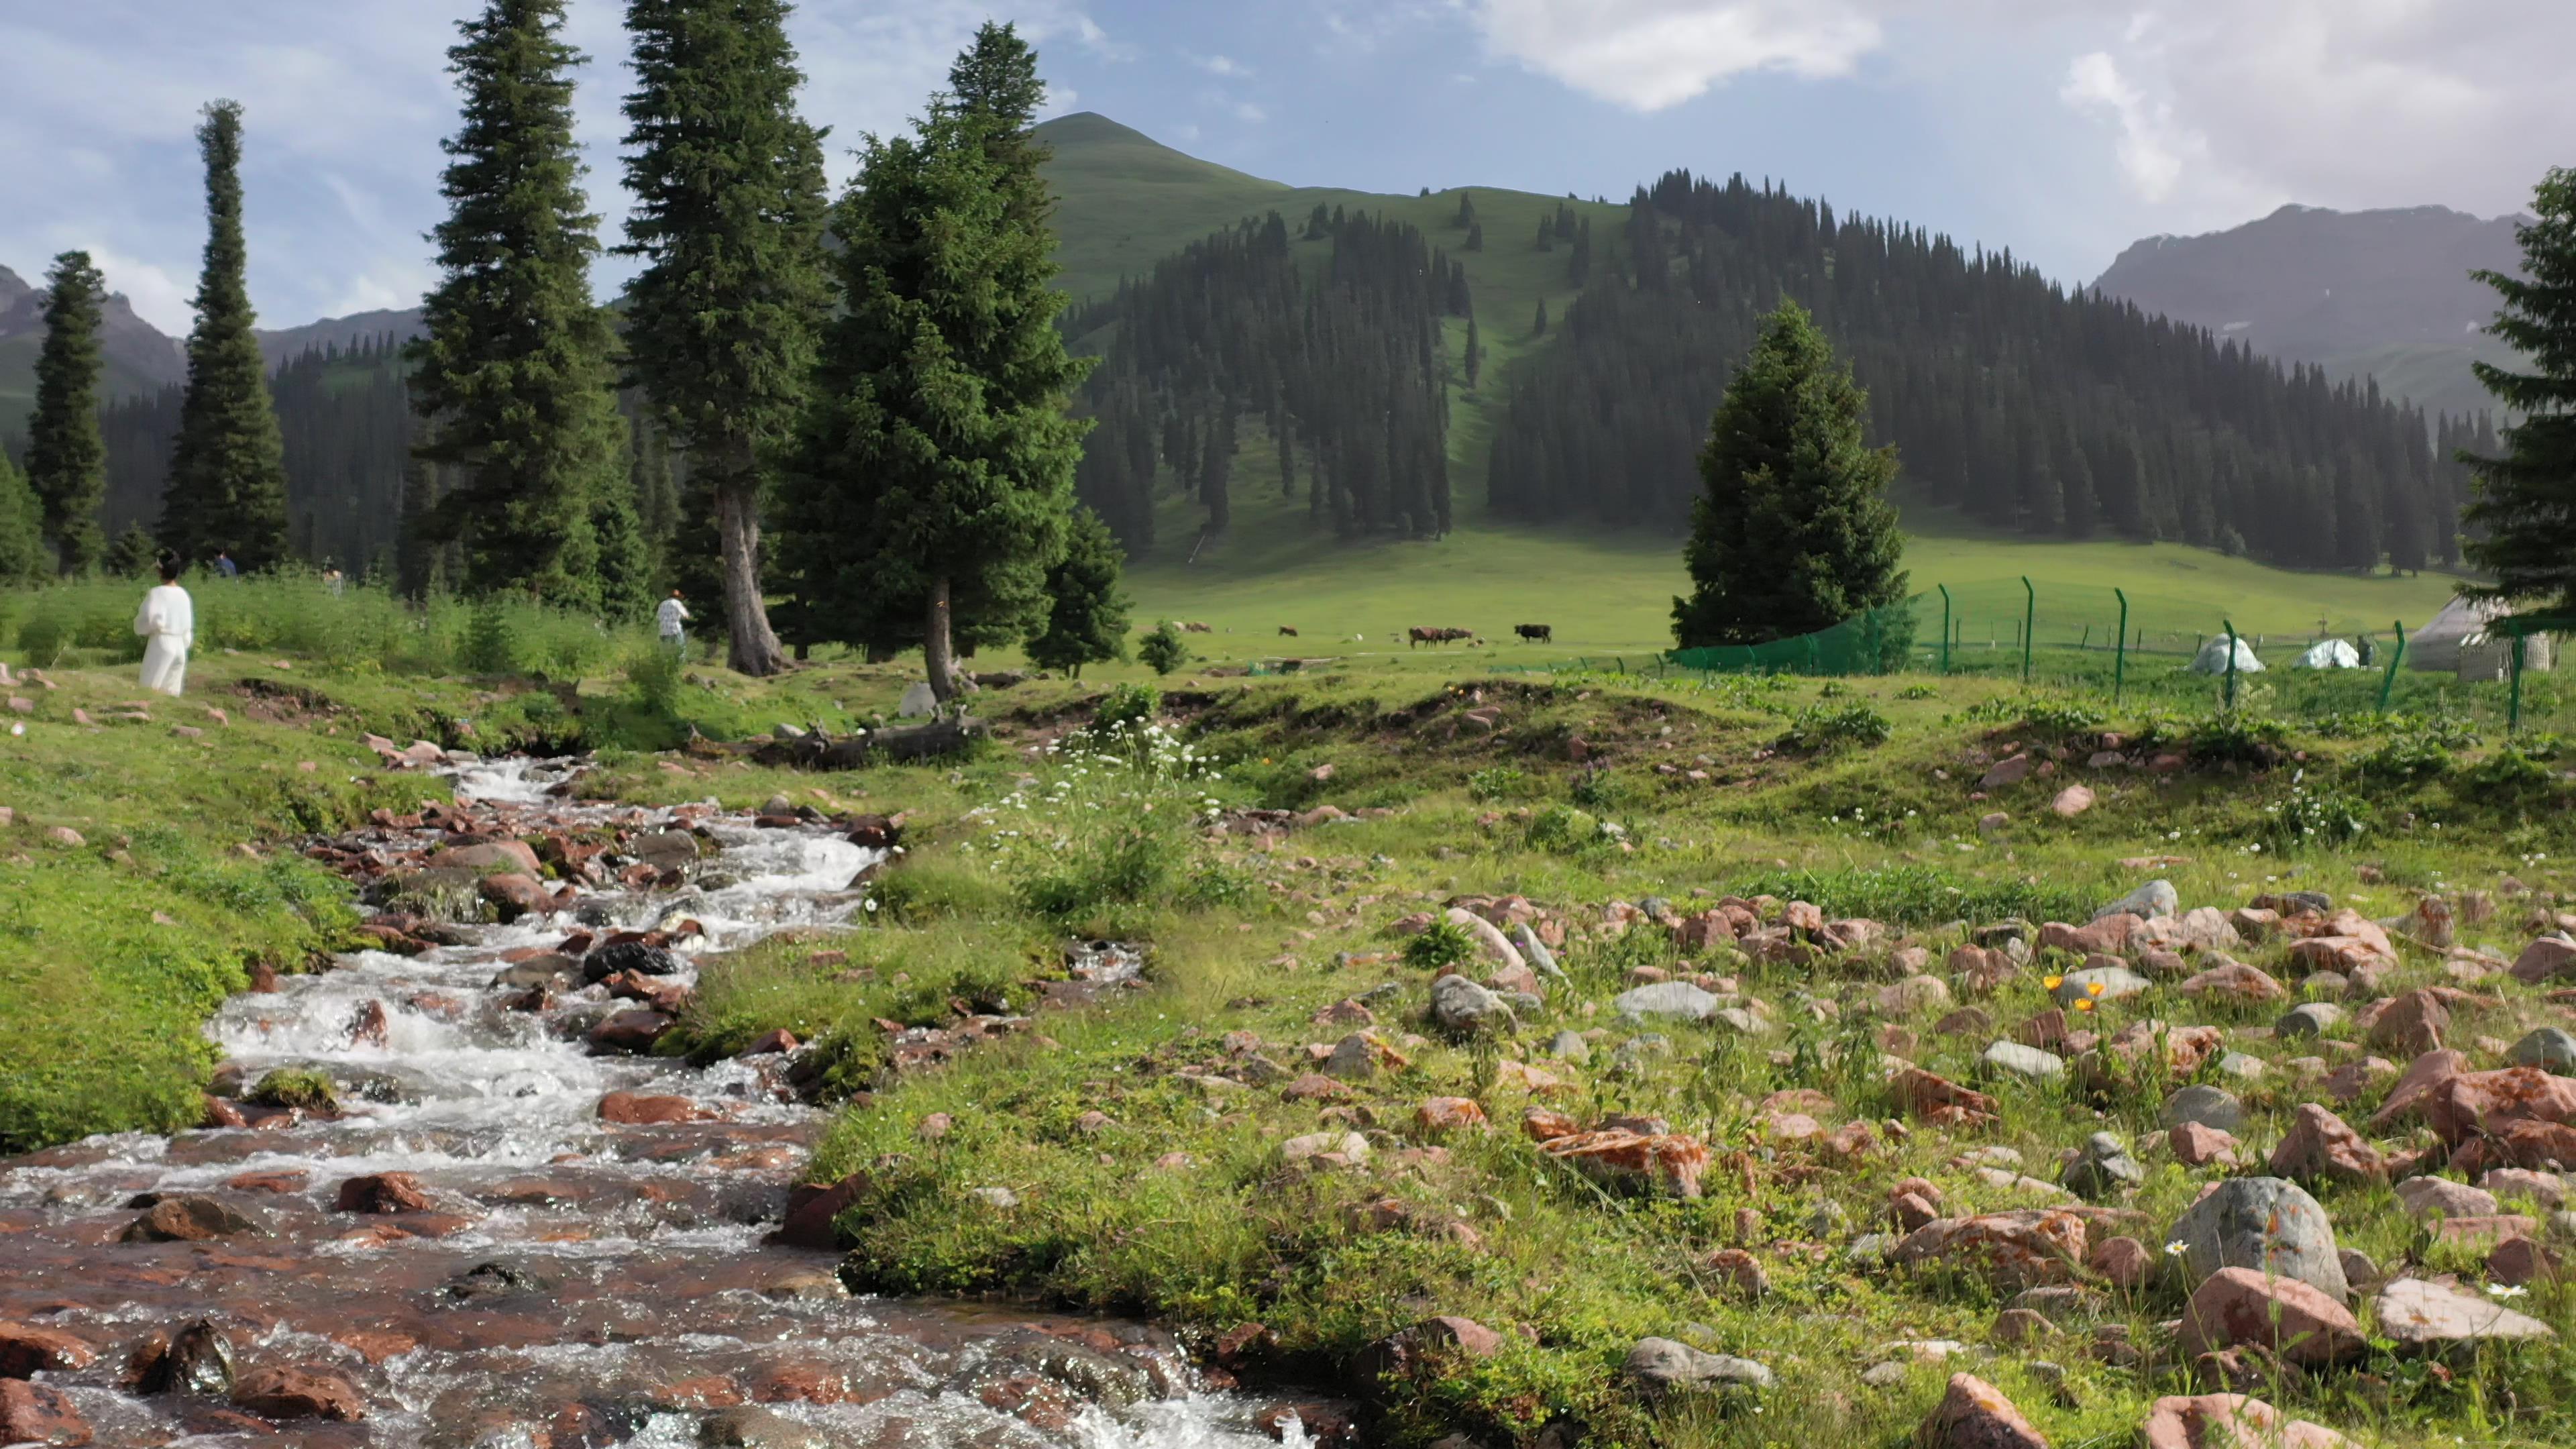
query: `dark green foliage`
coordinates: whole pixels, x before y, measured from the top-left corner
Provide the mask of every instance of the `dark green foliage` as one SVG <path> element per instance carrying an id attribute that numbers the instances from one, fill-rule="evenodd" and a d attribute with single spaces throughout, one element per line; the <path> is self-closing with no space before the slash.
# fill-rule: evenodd
<path id="1" fill-rule="evenodd" d="M 1069 356 L 1053 321 L 1059 308 L 1044 192 L 1022 118 L 940 99 L 912 135 L 868 140 L 859 179 L 834 211 L 845 310 L 830 323 L 788 493 L 792 587 L 815 632 L 877 651 L 921 643 L 933 688 L 945 700 L 953 689 L 950 646 L 1022 638 L 1042 615 L 1047 572 L 1060 553 L 1084 424 L 1065 416 L 1065 397 L 1090 366 Z M 1010 99 L 991 32 L 960 67 L 982 96 Z"/>
<path id="2" fill-rule="evenodd" d="M 1543 337 L 1547 333 L 1549 325 L 1548 312 L 1544 297 L 1537 302 L 1531 333 L 1532 337 Z"/>
<path id="3" fill-rule="evenodd" d="M 1161 693 L 1153 686 L 1140 683 L 1127 683 L 1114 686 L 1101 696 L 1094 709 L 1093 731 L 1105 735 L 1130 730 L 1139 730 L 1155 721 L 1162 707 Z"/>
<path id="4" fill-rule="evenodd" d="M 1488 497 L 1500 513 L 1537 522 L 1584 516 L 1614 525 L 1679 526 L 1693 501 L 1691 461 L 1705 440 L 1708 415 L 1775 298 L 1792 297 L 1811 310 L 1869 389 L 1871 434 L 1901 445 L 1910 498 L 1963 509 L 1981 524 L 2047 538 L 2106 533 L 2215 547 L 2232 527 L 2252 557 L 2280 566 L 2357 568 L 2456 560 L 2453 522 L 2466 474 L 2435 466 L 2428 419 L 2360 382 L 2335 383 L 2105 297 L 2065 292 L 2010 254 L 1975 252 L 1902 223 L 1862 219 L 1737 178 L 1720 185 L 1677 172 L 1636 193 L 1624 232 L 1605 244 L 1554 345 L 1515 371 L 1513 400 L 1493 439 Z"/>
<path id="5" fill-rule="evenodd" d="M 1119 589 L 1124 555 L 1094 510 L 1077 506 L 1068 529 L 1065 555 L 1048 573 L 1049 606 L 1044 629 L 1026 643 L 1027 657 L 1040 668 L 1068 670 L 1077 679 L 1084 664 L 1125 658 L 1129 601 Z"/>
<path id="6" fill-rule="evenodd" d="M 1905 598 L 1905 574 L 1898 568 L 1904 540 L 1884 491 L 1898 469 L 1894 448 L 1870 449 L 1864 434 L 1868 400 L 1804 309 L 1785 301 L 1771 317 L 1718 407 L 1701 461 L 1704 490 L 1685 555 L 1696 592 L 1673 603 L 1674 632 L 1681 647 L 1756 643 L 1814 632 Z"/>
<path id="7" fill-rule="evenodd" d="M 1138 658 L 1158 675 L 1167 676 L 1187 662 L 1191 656 L 1179 632 L 1169 621 L 1165 621 L 1143 639 L 1137 649 Z"/>
<path id="8" fill-rule="evenodd" d="M 2502 306 L 2489 331 L 2534 361 L 2530 372 L 2515 372 L 2484 362 L 2473 364 L 2480 380 L 2502 405 L 2524 415 L 2521 422 L 2504 430 L 2502 454 L 2488 448 L 2460 457 L 2476 470 L 2476 498 L 2464 514 L 2467 524 L 2486 535 L 2467 549 L 2469 561 L 2494 575 L 2493 585 L 2466 592 L 2509 601 L 2534 603 L 2551 612 L 2576 612 L 2576 170 L 2553 168 L 2535 190 L 2533 221 L 2518 228 L 2527 279 L 2483 271 L 2477 277 L 2498 292 Z"/>
<path id="9" fill-rule="evenodd" d="M 821 133 L 796 115 L 795 92 L 802 79 L 784 29 L 790 7 L 782 0 L 630 0 L 627 11 L 639 88 L 627 98 L 627 183 L 636 198 L 620 253 L 647 261 L 626 295 L 630 367 L 689 463 L 696 494 L 710 508 L 719 541 L 731 665 L 750 674 L 775 674 L 784 661 L 767 617 L 759 574 L 761 511 L 774 463 L 793 434 L 831 292 L 821 243 L 826 207 Z"/>
<path id="10" fill-rule="evenodd" d="M 158 546 L 153 535 L 137 523 L 130 523 L 115 539 L 109 548 L 106 560 L 106 571 L 114 576 L 124 578 L 142 578 L 152 573 L 157 565 Z"/>
<path id="11" fill-rule="evenodd" d="M 1463 375 L 1466 386 L 1471 390 L 1477 387 L 1481 371 L 1483 352 L 1476 320 L 1470 315 L 1469 320 L 1463 362 Z"/>
<path id="12" fill-rule="evenodd" d="M 234 101 L 219 101 L 207 107 L 197 136 L 204 165 L 209 232 L 195 304 L 198 318 L 188 341 L 188 371 L 159 528 L 162 543 L 193 563 L 226 551 L 244 572 L 273 567 L 289 559 L 287 476 L 284 447 L 254 326 L 255 314 L 247 291 L 242 184 L 242 107 Z"/>
<path id="13" fill-rule="evenodd" d="M 1866 703 L 1854 702 L 1835 707 L 1820 703 L 1801 709 L 1779 741 L 1780 747 L 1809 754 L 1855 746 L 1873 746 L 1887 741 L 1892 729 L 1888 719 Z"/>
<path id="14" fill-rule="evenodd" d="M 491 0 L 481 15 L 463 22 L 449 64 L 465 95 L 461 129 L 442 145 L 451 159 L 441 184 L 450 212 L 434 231 L 441 278 L 425 302 L 427 336 L 413 344 L 411 401 L 428 434 L 418 451 L 442 469 L 441 490 L 425 522 L 433 540 L 462 544 L 465 587 L 472 592 L 519 589 L 547 602 L 585 609 L 602 608 L 602 553 L 593 515 L 610 490 L 627 488 L 622 425 L 615 411 L 612 330 L 589 293 L 588 268 L 599 248 L 572 130 L 572 71 L 584 58 L 561 39 L 565 0 Z"/>
<path id="15" fill-rule="evenodd" d="M 102 560 L 106 541 L 97 515 L 105 486 L 105 454 L 98 417 L 102 355 L 98 334 L 105 295 L 104 280 L 86 252 L 74 251 L 59 255 L 47 277 L 46 335 L 36 367 L 36 390 L 25 476 L 41 507 L 44 535 L 53 547 L 61 573 L 84 575 Z"/>
<path id="16" fill-rule="evenodd" d="M 1473 959 L 1476 951 L 1475 940 L 1464 926 L 1441 917 L 1405 941 L 1400 954 L 1407 967 L 1434 973 L 1446 967 L 1463 965 Z"/>
<path id="17" fill-rule="evenodd" d="M 1458 274 L 1415 228 L 1355 214 L 1335 222 L 1329 265 L 1300 269 L 1285 221 L 1275 213 L 1195 242 L 1109 301 L 1076 311 L 1065 327 L 1072 336 L 1113 335 L 1105 362 L 1084 392 L 1100 427 L 1085 452 L 1077 489 L 1133 553 L 1150 545 L 1153 502 L 1162 467 L 1205 506 L 1211 531 L 1230 522 L 1232 458 L 1240 417 L 1261 416 L 1281 451 L 1283 486 L 1293 489 L 1302 462 L 1310 514 L 1343 537 L 1445 534 L 1451 519 L 1440 315 L 1455 309 Z"/>
<path id="18" fill-rule="evenodd" d="M 2089 920 L 2098 893 L 2084 885 L 2036 878 L 1983 879 L 1929 866 L 1891 865 L 1822 871 L 1804 870 L 1771 871 L 1720 883 L 1726 891 L 1747 897 L 1767 895 L 1817 904 L 1829 918 L 1863 917 L 1899 925 L 1928 925 L 1964 919 L 1980 922 L 2016 917 L 2030 921 Z"/>
<path id="19" fill-rule="evenodd" d="M 0 449 L 0 586 L 32 583 L 53 572 L 43 542 L 43 515 L 41 505 L 5 449 Z"/>

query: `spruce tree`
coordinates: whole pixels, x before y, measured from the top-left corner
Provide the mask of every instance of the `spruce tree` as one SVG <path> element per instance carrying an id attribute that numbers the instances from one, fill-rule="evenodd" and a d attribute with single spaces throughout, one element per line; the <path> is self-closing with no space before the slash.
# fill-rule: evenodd
<path id="1" fill-rule="evenodd" d="M 1470 224 L 1463 249 L 1470 252 L 1481 252 L 1484 248 L 1484 236 L 1481 221 Z"/>
<path id="2" fill-rule="evenodd" d="M 480 595 L 511 588 L 566 607 L 601 608 L 603 555 L 593 515 L 610 490 L 627 487 L 608 318 L 592 301 L 587 270 L 599 247 L 573 136 L 571 71 L 585 59 L 561 38 L 565 0 L 490 0 L 482 14 L 459 24 L 462 41 L 448 53 L 464 95 L 462 126 L 443 146 L 451 159 L 441 185 L 451 213 L 433 232 L 441 280 L 425 300 L 425 336 L 410 345 L 412 403 L 425 424 L 420 456 L 443 467 L 442 489 L 425 523 L 432 539 L 462 544 L 464 588 Z M 641 560 L 610 560 L 606 570 L 623 579 L 642 573 Z"/>
<path id="3" fill-rule="evenodd" d="M 144 577 L 154 569 L 158 560 L 159 547 L 153 534 L 137 522 L 132 522 L 111 542 L 106 559 L 106 571 L 114 577 L 132 579 Z"/>
<path id="4" fill-rule="evenodd" d="M 443 549 L 431 524 L 436 502 L 434 470 L 426 461 L 415 456 L 407 460 L 402 477 L 394 560 L 394 588 L 400 597 L 421 601 L 444 588 Z"/>
<path id="5" fill-rule="evenodd" d="M 956 691 L 954 645 L 1022 638 L 1043 614 L 1047 571 L 1059 557 L 1084 424 L 1065 415 L 1066 396 L 1090 365 L 1070 356 L 1053 320 L 1060 306 L 1036 147 L 1009 133 L 1026 113 L 998 109 L 992 72 L 961 65 L 967 94 L 938 98 L 912 135 L 867 141 L 859 178 L 835 210 L 844 309 L 826 329 L 815 391 L 790 485 L 796 594 L 817 626 L 874 652 L 905 637 L 900 620 L 911 613 L 933 691 L 944 705 Z M 986 56 L 995 35 L 1016 45 L 1005 27 L 988 27 L 968 61 Z"/>
<path id="6" fill-rule="evenodd" d="M 206 106 L 197 136 L 204 167 L 209 230 L 195 305 L 197 317 L 188 342 L 188 376 L 160 522 L 160 541 L 188 560 L 209 560 L 224 551 L 245 571 L 283 564 L 289 556 L 287 484 L 284 449 L 247 289 L 242 186 L 242 106 L 226 99 Z"/>
<path id="7" fill-rule="evenodd" d="M 1480 374 L 1483 350 L 1480 341 L 1478 326 L 1475 317 L 1469 315 L 1463 363 L 1464 379 L 1469 390 L 1473 391 L 1477 386 Z"/>
<path id="8" fill-rule="evenodd" d="M 1543 297 L 1537 302 L 1531 336 L 1542 337 L 1548 332 L 1549 318 L 1546 304 Z"/>
<path id="9" fill-rule="evenodd" d="M 36 366 L 34 409 L 30 420 L 25 479 L 41 505 L 44 537 L 52 546 L 61 574 L 84 575 L 103 560 L 106 544 L 97 514 L 106 484 L 105 453 L 99 421 L 99 392 L 103 361 L 99 333 L 105 294 L 104 280 L 86 251 L 59 254 L 47 277 L 46 331 Z"/>
<path id="10" fill-rule="evenodd" d="M 629 0 L 627 16 L 640 88 L 627 98 L 627 182 L 636 199 L 619 253 L 647 260 L 629 291 L 626 335 L 632 373 L 643 384 L 715 511 L 730 667 L 750 675 L 775 675 L 786 662 L 767 615 L 761 576 L 763 507 L 778 454 L 793 434 L 830 293 L 821 235 L 827 210 L 821 133 L 797 116 L 794 93 L 802 78 L 784 28 L 791 8 L 784 0 Z"/>
<path id="11" fill-rule="evenodd" d="M 2503 430 L 2501 454 L 2462 453 L 2476 473 L 2475 496 L 2464 517 L 2471 529 L 2485 534 L 2463 550 L 2470 563 L 2492 574 L 2493 584 L 2463 592 L 2514 603 L 2535 603 L 2550 613 L 2576 613 L 2576 170 L 2554 167 L 2536 188 L 2532 221 L 2517 228 L 2527 278 L 2482 270 L 2475 275 L 2499 294 L 2502 304 L 2489 332 L 2531 359 L 2530 370 L 2520 372 L 2479 361 L 2475 374 L 2504 408 L 2522 414 L 2522 421 Z"/>
<path id="12" fill-rule="evenodd" d="M 1894 447 L 1870 448 L 1863 437 L 1868 399 L 1802 307 L 1785 300 L 1765 321 L 1757 341 L 1719 403 L 1701 461 L 1703 487 L 1685 554 L 1695 593 L 1673 601 L 1674 636 L 1682 647 L 1756 643 L 1813 632 L 1905 598 L 1901 531 L 1884 491 L 1899 469 Z"/>
<path id="13" fill-rule="evenodd" d="M 53 571 L 43 543 L 43 509 L 5 449 L 0 447 L 0 586 L 36 583 Z"/>
<path id="14" fill-rule="evenodd" d="M 1047 582 L 1048 610 L 1043 629 L 1026 642 L 1027 657 L 1040 668 L 1068 670 L 1078 680 L 1083 664 L 1126 658 L 1130 602 L 1119 589 L 1124 556 L 1103 520 L 1088 507 L 1076 507 L 1067 528 L 1065 556 L 1049 571 Z"/>

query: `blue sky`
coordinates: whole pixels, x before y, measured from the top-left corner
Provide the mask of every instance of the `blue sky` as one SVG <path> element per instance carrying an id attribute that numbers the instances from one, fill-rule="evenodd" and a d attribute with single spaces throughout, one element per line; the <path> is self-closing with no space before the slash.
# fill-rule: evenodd
<path id="1" fill-rule="evenodd" d="M 1199 156 L 1287 182 L 1399 191 L 1468 184 L 1620 197 L 1671 167 L 1784 179 L 1795 191 L 2012 250 L 2066 281 L 2088 280 L 2137 237 L 2220 229 L 2292 202 L 2348 208 L 2440 204 L 2487 215 L 2518 209 L 2545 165 L 2576 163 L 2576 95 L 2561 67 L 2576 47 L 2576 3 L 2558 0 L 1219 0 L 804 0 L 794 26 L 809 76 L 807 114 L 847 137 L 903 124 L 981 19 L 1013 19 L 1038 40 L 1057 110 L 1097 110 Z M 229 95 L 248 107 L 252 290 L 268 326 L 412 302 L 430 279 L 423 233 L 437 217 L 438 140 L 454 123 L 442 53 L 471 0 L 0 0 L 0 262 L 32 278 L 55 251 L 85 246 L 149 320 L 184 331 L 203 226 L 190 127 L 205 100 Z M 571 37 L 594 55 L 580 102 L 595 204 L 615 225 L 621 4 L 571 0 Z"/>

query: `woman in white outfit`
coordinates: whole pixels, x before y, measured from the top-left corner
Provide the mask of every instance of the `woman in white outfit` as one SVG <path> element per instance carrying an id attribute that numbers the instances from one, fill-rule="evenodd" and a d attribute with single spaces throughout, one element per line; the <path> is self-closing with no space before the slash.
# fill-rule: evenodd
<path id="1" fill-rule="evenodd" d="M 193 602 L 187 591 L 178 585 L 179 565 L 174 555 L 164 551 L 159 562 L 160 585 L 147 593 L 135 619 L 134 632 L 147 641 L 140 680 L 144 688 L 177 697 L 183 693 L 187 657 L 193 644 Z"/>

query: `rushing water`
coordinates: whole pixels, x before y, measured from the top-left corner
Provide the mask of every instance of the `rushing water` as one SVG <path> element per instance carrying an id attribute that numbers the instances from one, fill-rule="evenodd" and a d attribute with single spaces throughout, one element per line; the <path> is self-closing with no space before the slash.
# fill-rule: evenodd
<path id="1" fill-rule="evenodd" d="M 821 826 L 780 830 L 710 813 L 698 818 L 722 848 L 701 885 L 674 892 L 586 891 L 572 913 L 468 929 L 469 941 L 411 958 L 369 951 L 225 1004 L 207 1030 L 243 1081 L 289 1066 L 331 1076 L 347 1108 L 338 1120 L 94 1139 L 0 1164 L 0 1319 L 66 1331 L 100 1350 L 94 1363 L 46 1374 L 104 1444 L 270 1444 L 672 1449 L 706 1443 L 1187 1449 L 1271 1444 L 1248 1397 L 1200 1392 L 1167 1341 L 1137 1325 L 845 1295 L 830 1254 L 764 1245 L 825 1119 L 779 1086 L 777 1057 L 695 1068 L 665 1059 L 591 1055 L 579 1034 L 613 1008 L 600 986 L 563 992 L 545 1011 L 517 1010 L 500 978 L 509 953 L 554 947 L 571 931 L 698 923 L 674 948 L 686 960 L 786 929 L 838 926 L 856 902 L 846 887 L 873 855 Z M 235 1343 L 236 1380 L 264 1366 L 304 1366 L 343 1378 L 365 1401 L 357 1422 L 253 1423 L 218 1395 L 134 1392 L 125 1364 L 144 1338 L 204 1317 Z M 457 796 L 500 807 L 516 827 L 670 823 L 669 814 L 559 801 L 548 793 L 573 767 L 503 760 L 460 771 Z M 143 1194 L 201 1194 L 251 1217 L 255 1231 L 192 1242 L 122 1242 Z M 432 1211 L 376 1215 L 338 1210 L 342 1182 L 388 1171 L 417 1175 Z M 685 1099 L 704 1120 L 628 1126 L 599 1120 L 601 1097 L 619 1091 Z M 1104 1378 L 1143 1391 L 1100 1395 Z"/>

